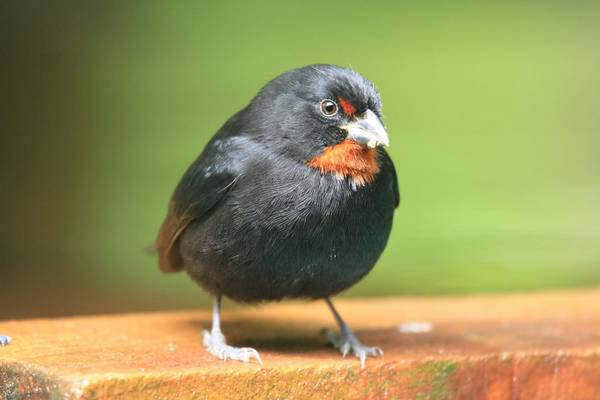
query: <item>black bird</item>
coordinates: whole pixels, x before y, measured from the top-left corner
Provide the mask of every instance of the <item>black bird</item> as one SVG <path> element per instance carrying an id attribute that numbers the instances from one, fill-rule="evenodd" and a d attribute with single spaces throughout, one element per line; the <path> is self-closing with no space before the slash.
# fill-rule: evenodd
<path id="1" fill-rule="evenodd" d="M 383 354 L 381 349 L 362 345 L 336 311 L 329 297 L 355 284 L 371 270 L 384 249 L 390 233 L 394 211 L 400 202 L 395 167 L 382 145 L 388 145 L 388 136 L 382 123 L 380 95 L 372 83 L 353 70 L 331 65 L 312 65 L 284 73 L 266 84 L 248 105 L 229 119 L 210 141 L 182 178 L 171 199 L 168 214 L 161 228 L 155 246 L 159 253 L 161 271 L 170 272 L 185 269 L 192 278 L 214 296 L 212 330 L 204 332 L 204 346 L 218 358 L 248 361 L 251 357 L 262 363 L 257 352 L 250 348 L 237 348 L 227 345 L 220 328 L 220 304 L 222 295 L 246 303 L 293 298 L 325 299 L 342 331 L 340 336 L 328 335 L 333 344 L 345 355 L 351 351 L 364 363 L 367 356 Z"/>

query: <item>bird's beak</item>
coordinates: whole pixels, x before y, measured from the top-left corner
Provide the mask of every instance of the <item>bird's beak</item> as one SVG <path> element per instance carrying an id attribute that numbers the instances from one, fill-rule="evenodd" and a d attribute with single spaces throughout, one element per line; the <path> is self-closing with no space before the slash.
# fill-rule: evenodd
<path id="1" fill-rule="evenodd" d="M 355 141 L 370 148 L 374 148 L 380 145 L 389 146 L 389 138 L 386 130 L 378 116 L 372 110 L 367 110 L 362 117 L 340 127 L 348 132 L 347 139 Z"/>

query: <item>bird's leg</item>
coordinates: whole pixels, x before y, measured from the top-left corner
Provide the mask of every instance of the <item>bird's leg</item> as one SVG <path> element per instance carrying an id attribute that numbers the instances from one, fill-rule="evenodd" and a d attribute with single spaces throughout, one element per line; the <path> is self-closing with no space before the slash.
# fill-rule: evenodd
<path id="1" fill-rule="evenodd" d="M 11 338 L 8 336 L 0 335 L 0 347 L 2 346 L 6 346 L 11 342 Z"/>
<path id="2" fill-rule="evenodd" d="M 206 349 L 214 356 L 222 360 L 232 359 L 247 362 L 252 358 L 256 359 L 261 366 L 263 364 L 258 352 L 254 349 L 246 347 L 233 347 L 226 344 L 225 337 L 221 331 L 220 325 L 221 303 L 221 295 L 214 296 L 212 320 L 212 327 L 210 332 L 205 330 L 203 342 Z"/>
<path id="3" fill-rule="evenodd" d="M 368 356 L 383 356 L 383 352 L 381 348 L 377 347 L 369 347 L 362 344 L 355 335 L 336 310 L 329 298 L 324 298 L 334 316 L 340 329 L 340 335 L 338 336 L 328 329 L 326 332 L 326 337 L 341 353 L 344 358 L 350 351 L 360 359 L 361 367 L 364 368 L 366 360 Z"/>

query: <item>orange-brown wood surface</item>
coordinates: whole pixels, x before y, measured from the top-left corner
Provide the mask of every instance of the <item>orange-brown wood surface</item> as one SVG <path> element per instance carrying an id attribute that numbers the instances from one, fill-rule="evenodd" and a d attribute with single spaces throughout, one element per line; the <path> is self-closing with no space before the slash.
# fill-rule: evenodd
<path id="1" fill-rule="evenodd" d="M 308 399 L 312 398 L 531 399 L 600 399 L 600 288 L 544 293 L 424 298 L 415 297 L 338 301 L 339 310 L 366 344 L 382 346 L 386 354 L 383 359 L 369 359 L 364 370 L 352 356 L 343 360 L 337 351 L 328 347 L 320 332 L 323 327 L 335 327 L 325 304 L 288 302 L 258 307 L 225 308 L 223 330 L 231 343 L 255 347 L 261 354 L 265 366 L 215 360 L 201 347 L 201 330 L 210 327 L 209 311 L 171 312 L 0 322 L 0 333 L 9 335 L 14 339 L 8 347 L 0 347 L 0 398 L 171 399 L 237 398 Z M 431 322 L 431 332 L 401 333 L 398 326 L 415 321 Z"/>

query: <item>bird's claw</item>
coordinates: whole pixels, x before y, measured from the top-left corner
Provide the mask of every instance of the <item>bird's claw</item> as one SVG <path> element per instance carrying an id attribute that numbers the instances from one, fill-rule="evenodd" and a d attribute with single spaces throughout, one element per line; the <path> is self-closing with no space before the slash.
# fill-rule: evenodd
<path id="1" fill-rule="evenodd" d="M 212 332 L 204 331 L 204 336 L 203 343 L 207 351 L 219 359 L 225 361 L 229 359 L 233 360 L 242 361 L 246 363 L 250 361 L 253 357 L 262 367 L 263 364 L 260 355 L 255 349 L 247 347 L 234 347 L 226 344 L 224 335 L 218 332 Z"/>
<path id="2" fill-rule="evenodd" d="M 7 346 L 11 341 L 11 337 L 7 336 L 0 335 L 0 346 Z"/>
<path id="3" fill-rule="evenodd" d="M 341 335 L 337 335 L 333 332 L 329 330 L 325 330 L 325 335 L 328 341 L 339 350 L 344 358 L 351 352 L 357 357 L 359 358 L 361 364 L 361 368 L 365 367 L 366 360 L 368 356 L 378 356 L 382 357 L 384 353 L 382 349 L 378 347 L 371 347 L 363 345 L 352 332 L 343 332 Z"/>

